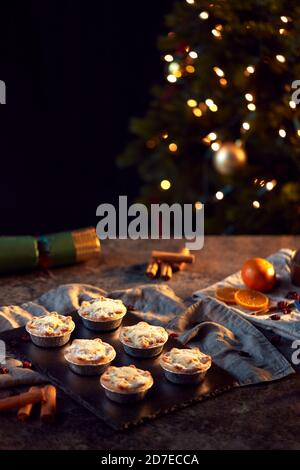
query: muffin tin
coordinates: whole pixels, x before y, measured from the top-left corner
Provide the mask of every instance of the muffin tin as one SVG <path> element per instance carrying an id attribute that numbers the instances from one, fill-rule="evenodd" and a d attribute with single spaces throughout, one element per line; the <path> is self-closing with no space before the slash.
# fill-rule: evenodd
<path id="1" fill-rule="evenodd" d="M 58 386 L 74 399 L 87 408 L 114 429 L 122 429 L 150 418 L 154 418 L 160 415 L 216 395 L 231 389 L 236 385 L 234 378 L 228 373 L 214 364 L 207 373 L 203 381 L 197 385 L 177 385 L 167 380 L 163 370 L 160 365 L 160 356 L 149 358 L 136 358 L 128 355 L 124 350 L 123 346 L 119 340 L 120 329 L 100 333 L 85 328 L 79 315 L 75 311 L 72 315 L 76 327 L 72 334 L 70 339 L 81 338 L 92 339 L 98 337 L 113 346 L 117 353 L 116 357 L 112 364 L 116 366 L 135 364 L 140 369 L 148 370 L 153 376 L 154 384 L 143 400 L 130 405 L 115 403 L 107 398 L 104 390 L 99 383 L 99 376 L 89 376 L 83 377 L 71 371 L 64 357 L 64 347 L 53 349 L 42 349 L 33 344 L 26 332 L 24 327 L 8 331 L 0 335 L 0 339 L 5 341 L 8 349 L 13 351 L 18 357 L 31 361 L 35 369 L 48 376 L 49 381 Z M 122 325 L 127 326 L 132 325 L 140 321 L 139 317 L 129 311 L 125 316 Z M 184 346 L 175 339 L 170 336 L 163 348 L 164 353 L 174 347 L 180 348 Z"/>

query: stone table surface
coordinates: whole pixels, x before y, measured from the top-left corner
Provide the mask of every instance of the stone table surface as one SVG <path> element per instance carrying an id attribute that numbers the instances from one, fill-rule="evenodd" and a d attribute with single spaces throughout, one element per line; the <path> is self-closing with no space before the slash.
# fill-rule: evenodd
<path id="1" fill-rule="evenodd" d="M 187 449 L 300 449 L 300 433 L 298 420 L 300 415 L 300 376 L 296 374 L 283 380 L 272 383 L 238 389 L 153 420 L 125 431 L 113 431 L 87 410 L 60 392 L 59 397 L 59 411 L 56 423 L 52 425 L 43 425 L 37 417 L 24 424 L 17 422 L 14 412 L 3 414 L 0 421 L 0 449 L 102 449 L 106 450 L 143 449 Z M 178 250 L 183 244 L 177 241 L 149 241 L 112 240 L 103 242 L 101 260 L 93 260 L 86 264 L 52 270 L 49 274 L 38 271 L 26 274 L 0 277 L 0 305 L 17 304 L 34 299 L 49 289 L 64 283 L 80 282 L 95 285 L 108 290 L 127 287 L 150 282 L 143 274 L 152 249 Z M 207 236 L 203 250 L 196 253 L 196 263 L 187 270 L 176 274 L 169 283 L 178 295 L 188 301 L 193 291 L 205 287 L 239 269 L 244 260 L 253 256 L 265 257 L 283 247 L 300 248 L 300 237 L 282 236 L 243 236 L 229 237 Z"/>

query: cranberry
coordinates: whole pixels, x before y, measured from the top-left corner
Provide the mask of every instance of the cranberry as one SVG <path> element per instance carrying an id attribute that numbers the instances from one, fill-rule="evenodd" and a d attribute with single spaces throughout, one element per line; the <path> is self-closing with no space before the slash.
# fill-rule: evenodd
<path id="1" fill-rule="evenodd" d="M 0 370 L 0 374 L 3 375 L 8 374 L 9 372 L 9 371 L 6 367 L 2 367 L 1 365 Z"/>
<path id="2" fill-rule="evenodd" d="M 32 367 L 32 366 L 31 362 L 27 361 L 22 361 L 22 367 L 24 368 L 31 369 Z"/>
<path id="3" fill-rule="evenodd" d="M 178 334 L 174 332 L 172 332 L 168 335 L 173 338 L 177 338 L 178 336 Z"/>
<path id="4" fill-rule="evenodd" d="M 292 308 L 290 307 L 288 307 L 282 310 L 283 315 L 284 314 L 290 314 L 292 310 Z"/>
<path id="5" fill-rule="evenodd" d="M 280 310 L 284 310 L 288 308 L 289 307 L 289 303 L 285 301 L 279 301 L 277 304 L 277 305 Z"/>
<path id="6" fill-rule="evenodd" d="M 270 318 L 272 320 L 276 321 L 280 320 L 281 317 L 279 315 L 276 314 L 270 315 L 269 319 Z"/>
<path id="7" fill-rule="evenodd" d="M 300 296 L 297 292 L 293 291 L 291 291 L 287 293 L 286 298 L 292 300 L 300 300 Z"/>

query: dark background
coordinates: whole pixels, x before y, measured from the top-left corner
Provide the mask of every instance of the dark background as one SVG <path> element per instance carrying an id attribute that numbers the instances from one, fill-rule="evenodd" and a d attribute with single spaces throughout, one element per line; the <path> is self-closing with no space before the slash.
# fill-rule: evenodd
<path id="1" fill-rule="evenodd" d="M 95 208 L 103 202 L 116 202 L 118 195 L 126 194 L 132 199 L 137 195 L 139 180 L 135 170 L 121 171 L 115 165 L 114 159 L 124 148 L 130 136 L 127 125 L 131 116 L 143 114 L 147 108 L 150 87 L 163 79 L 162 64 L 156 45 L 157 36 L 164 30 L 164 16 L 169 10 L 173 0 L 159 0 L 147 3 L 139 0 L 122 1 L 82 0 L 11 0 L 0 2 L 0 79 L 6 82 L 8 103 L 0 108 L 1 168 L 0 199 L 0 234 L 35 234 L 77 228 L 96 224 Z"/>

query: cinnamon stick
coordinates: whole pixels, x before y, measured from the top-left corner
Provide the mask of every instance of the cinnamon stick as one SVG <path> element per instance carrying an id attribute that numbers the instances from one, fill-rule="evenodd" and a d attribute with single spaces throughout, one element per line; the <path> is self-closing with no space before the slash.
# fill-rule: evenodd
<path id="1" fill-rule="evenodd" d="M 163 280 L 167 281 L 171 279 L 172 277 L 172 267 L 170 264 L 163 262 L 161 264 L 160 275 Z"/>
<path id="2" fill-rule="evenodd" d="M 187 266 L 187 263 L 185 262 L 179 262 L 181 263 L 177 263 L 173 264 L 173 271 L 176 271 L 174 272 L 185 270 Z M 180 252 L 181 254 L 188 255 L 190 254 L 190 250 L 188 248 L 184 247 Z"/>
<path id="3" fill-rule="evenodd" d="M 194 263 L 195 259 L 195 256 L 190 254 L 186 254 L 174 252 L 154 251 L 152 251 L 152 258 L 156 260 L 164 261 L 168 263 L 179 263 L 184 262 L 189 264 Z"/>
<path id="4" fill-rule="evenodd" d="M 30 416 L 31 412 L 33 408 L 33 403 L 29 403 L 19 408 L 17 415 L 18 420 L 23 422 L 27 421 Z M 29 389 L 29 393 L 38 389 L 38 387 L 32 387 Z"/>
<path id="5" fill-rule="evenodd" d="M 37 388 L 34 390 L 30 391 L 6 398 L 0 400 L 0 411 L 11 410 L 9 409 L 20 408 L 28 404 L 32 404 L 40 402 L 43 402 L 44 398 L 44 390 L 41 388 Z"/>
<path id="6" fill-rule="evenodd" d="M 44 387 L 44 393 L 45 401 L 42 403 L 40 415 L 42 421 L 48 423 L 53 421 L 55 417 L 56 409 L 56 388 L 52 385 L 48 385 Z"/>
<path id="7" fill-rule="evenodd" d="M 152 261 L 147 267 L 146 271 L 146 275 L 151 279 L 153 279 L 155 278 L 157 274 L 159 269 L 159 265 L 157 261 Z"/>

